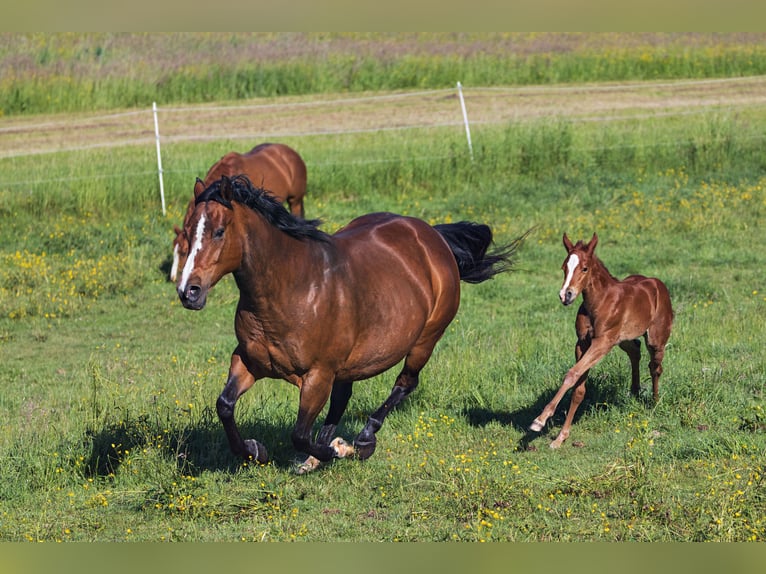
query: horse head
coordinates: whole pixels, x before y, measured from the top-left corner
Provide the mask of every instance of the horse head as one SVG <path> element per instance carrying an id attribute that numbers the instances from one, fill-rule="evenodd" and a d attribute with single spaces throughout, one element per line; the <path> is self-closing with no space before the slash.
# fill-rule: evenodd
<path id="1" fill-rule="evenodd" d="M 585 243 L 581 240 L 574 244 L 568 237 L 564 232 L 563 243 L 567 251 L 567 255 L 562 265 L 562 269 L 564 273 L 564 281 L 559 293 L 560 300 L 565 305 L 570 305 L 585 288 L 590 277 L 588 273 L 593 260 L 595 248 L 598 242 L 597 234 L 595 232 L 590 242 Z"/>
<path id="2" fill-rule="evenodd" d="M 237 233 L 231 233 L 232 227 L 236 225 L 236 213 L 232 203 L 233 196 L 231 180 L 224 175 L 220 180 L 215 181 L 204 191 L 197 193 L 197 188 L 201 182 L 195 186 L 194 208 L 187 215 L 184 226 L 188 250 L 177 287 L 178 294 L 184 307 L 195 310 L 202 309 L 205 305 L 208 291 L 225 275 L 236 270 L 239 266 L 242 254 Z"/>

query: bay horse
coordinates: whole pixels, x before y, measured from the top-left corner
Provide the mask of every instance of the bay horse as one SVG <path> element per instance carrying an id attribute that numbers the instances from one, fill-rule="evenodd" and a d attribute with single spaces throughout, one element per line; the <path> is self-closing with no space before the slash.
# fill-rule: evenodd
<path id="1" fill-rule="evenodd" d="M 224 176 L 246 175 L 250 180 L 272 195 L 281 203 L 286 203 L 291 213 L 301 218 L 305 217 L 304 205 L 307 183 L 307 171 L 305 163 L 299 154 L 292 148 L 286 145 L 277 143 L 262 143 L 244 154 L 228 152 L 210 168 L 203 181 L 198 178 L 194 188 L 194 196 L 187 207 L 186 218 L 194 209 L 194 198 L 213 182 Z M 175 236 L 173 243 L 173 261 L 169 277 L 170 281 L 176 282 L 178 270 L 182 268 L 188 254 L 188 245 L 179 226 L 174 226 Z"/>
<path id="2" fill-rule="evenodd" d="M 583 399 L 589 369 L 595 365 L 616 345 L 626 352 L 630 360 L 632 377 L 631 392 L 637 398 L 640 390 L 639 367 L 641 349 L 639 337 L 643 335 L 650 356 L 649 367 L 652 383 L 654 403 L 659 400 L 658 388 L 665 348 L 670 335 L 674 316 L 668 291 L 664 283 L 658 279 L 641 275 L 632 275 L 620 281 L 610 274 L 606 267 L 594 253 L 599 238 L 595 232 L 588 244 L 580 240 L 574 245 L 565 233 L 562 240 L 568 254 L 563 262 L 564 281 L 558 296 L 565 306 L 572 304 L 582 292 L 583 299 L 576 316 L 575 327 L 577 338 L 575 349 L 576 363 L 567 373 L 559 390 L 531 425 L 530 430 L 540 432 L 566 392 L 574 386 L 570 406 L 561 431 L 549 447 L 558 448 L 568 438 L 575 413 Z"/>
<path id="3" fill-rule="evenodd" d="M 254 439 L 243 440 L 234 419 L 235 402 L 258 380 L 266 377 L 286 380 L 299 388 L 298 414 L 290 437 L 296 450 L 310 455 L 298 472 L 311 470 L 324 461 L 351 455 L 363 460 L 374 454 L 377 433 L 390 411 L 417 387 L 421 372 L 446 328 L 458 311 L 461 280 L 478 284 L 509 268 L 522 237 L 489 253 L 493 233 L 487 225 L 465 222 L 432 226 L 419 219 L 387 213 L 371 213 L 355 219 L 331 236 L 318 229 L 319 221 L 296 218 L 244 176 L 222 177 L 199 194 L 187 223 L 191 248 L 176 290 L 185 309 L 199 310 L 205 307 L 209 290 L 225 275 L 232 272 L 240 294 L 235 317 L 236 348 L 232 353 L 228 378 L 215 406 L 233 454 L 262 463 L 269 461 L 266 447 Z M 351 397 L 353 383 L 387 370 L 405 359 L 387 400 L 371 415 L 351 446 L 340 438 L 330 441 Z M 312 426 L 329 398 L 329 410 L 314 441 Z"/>

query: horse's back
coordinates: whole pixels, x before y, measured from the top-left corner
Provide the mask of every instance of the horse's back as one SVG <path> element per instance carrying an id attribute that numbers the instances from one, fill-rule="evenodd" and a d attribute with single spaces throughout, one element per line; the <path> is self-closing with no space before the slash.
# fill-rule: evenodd
<path id="1" fill-rule="evenodd" d="M 421 220 L 387 213 L 374 213 L 359 217 L 333 235 L 333 245 L 337 255 L 331 274 L 339 281 L 342 302 L 333 320 L 340 324 L 355 324 L 354 328 L 344 327 L 348 332 L 353 331 L 354 346 L 348 356 L 347 365 L 338 375 L 342 378 L 360 378 L 359 366 L 377 364 L 381 368 L 370 369 L 371 374 L 396 364 L 416 346 L 421 344 L 431 348 L 458 311 L 460 297 L 460 280 L 456 262 L 447 244 L 431 226 Z"/>
<path id="2" fill-rule="evenodd" d="M 669 329 L 673 319 L 673 313 L 671 301 L 668 289 L 664 282 L 655 277 L 649 277 L 641 275 L 631 275 L 623 280 L 621 284 L 630 287 L 635 290 L 636 295 L 633 297 L 637 302 L 643 300 L 647 302 L 638 308 L 650 324 L 661 325 L 663 329 Z"/>
<path id="3" fill-rule="evenodd" d="M 307 180 L 307 169 L 304 161 L 294 149 L 284 144 L 272 143 L 264 143 L 257 146 L 242 156 L 244 171 L 255 185 L 261 185 L 258 179 L 260 175 L 263 179 L 263 187 L 273 193 L 279 192 L 285 198 L 290 197 L 300 198 L 305 195 Z"/>
<path id="4" fill-rule="evenodd" d="M 456 261 L 448 245 L 434 228 L 420 219 L 383 212 L 364 215 L 353 220 L 333 235 L 336 246 L 352 264 L 356 268 L 362 270 L 365 276 L 378 277 L 378 281 L 385 281 L 394 274 L 394 280 L 402 284 L 416 284 L 415 290 L 422 291 L 422 284 L 429 283 L 429 292 L 444 290 L 459 292 L 460 279 Z M 409 276 L 409 281 L 402 281 L 402 277 L 395 277 L 396 273 Z"/>
<path id="5" fill-rule="evenodd" d="M 282 202 L 292 198 L 300 199 L 305 195 L 307 182 L 307 172 L 305 163 L 298 153 L 290 147 L 283 144 L 269 143 L 265 143 L 257 145 L 247 153 L 228 152 L 215 164 L 211 167 L 205 179 L 205 187 L 209 186 L 212 182 L 225 175 L 230 177 L 242 174 L 246 175 L 255 186 L 262 188 Z"/>

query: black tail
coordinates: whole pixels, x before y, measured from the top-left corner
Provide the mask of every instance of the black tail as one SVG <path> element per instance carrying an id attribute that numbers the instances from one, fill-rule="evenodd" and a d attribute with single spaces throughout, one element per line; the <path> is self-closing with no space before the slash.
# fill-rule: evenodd
<path id="1" fill-rule="evenodd" d="M 500 273 L 511 269 L 515 253 L 529 232 L 507 244 L 487 254 L 488 249 L 493 242 L 493 235 L 490 227 L 486 225 L 464 221 L 456 223 L 435 225 L 434 227 L 446 241 L 451 249 L 457 262 L 461 280 L 471 283 L 480 283 Z"/>

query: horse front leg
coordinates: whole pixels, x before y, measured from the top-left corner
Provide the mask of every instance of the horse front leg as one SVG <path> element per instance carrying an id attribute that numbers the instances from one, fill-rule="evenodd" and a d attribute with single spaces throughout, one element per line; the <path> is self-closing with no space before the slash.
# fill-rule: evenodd
<path id="1" fill-rule="evenodd" d="M 330 398 L 330 405 L 324 423 L 317 436 L 316 441 L 317 445 L 329 445 L 334 449 L 338 458 L 344 458 L 354 453 L 354 448 L 339 436 L 332 439 L 340 420 L 345 411 L 352 394 L 353 384 L 336 382 L 333 386 Z M 311 454 L 298 468 L 298 473 L 302 474 L 315 470 L 322 462 Z"/>
<path id="2" fill-rule="evenodd" d="M 559 403 L 567 391 L 579 383 L 582 385 L 590 369 L 603 358 L 614 345 L 613 341 L 598 337 L 593 339 L 588 349 L 567 373 L 561 386 L 550 402 L 546 405 L 541 413 L 530 426 L 530 430 L 537 433 L 543 429 L 547 421 L 554 413 Z M 560 433 L 559 437 L 551 444 L 552 448 L 558 447 L 569 436 L 569 427 L 565 426 Z M 572 418 L 583 397 L 575 393 L 573 397 L 573 403 L 570 407 Z"/>
<path id="3" fill-rule="evenodd" d="M 298 469 L 299 473 L 307 472 L 315 469 L 322 462 L 326 462 L 336 458 L 342 458 L 353 453 L 353 449 L 339 437 L 329 443 L 329 437 L 334 430 L 337 424 L 335 417 L 339 420 L 351 395 L 350 387 L 345 389 L 339 386 L 329 413 L 330 420 L 324 426 L 320 432 L 318 441 L 312 440 L 312 429 L 317 417 L 326 403 L 333 385 L 333 375 L 329 373 L 322 373 L 318 371 L 310 371 L 301 381 L 300 401 L 298 415 L 291 437 L 294 446 L 298 451 L 308 453 L 309 457 Z"/>
<path id="4" fill-rule="evenodd" d="M 234 419 L 234 413 L 235 405 L 239 397 L 253 385 L 256 379 L 246 367 L 239 353 L 236 351 L 232 356 L 229 373 L 226 384 L 216 403 L 217 412 L 226 433 L 232 453 L 247 460 L 251 459 L 263 464 L 268 463 L 268 452 L 262 444 L 253 439 L 243 440 Z"/>

